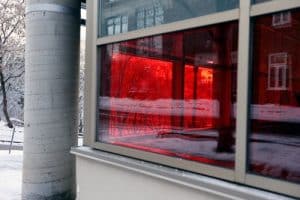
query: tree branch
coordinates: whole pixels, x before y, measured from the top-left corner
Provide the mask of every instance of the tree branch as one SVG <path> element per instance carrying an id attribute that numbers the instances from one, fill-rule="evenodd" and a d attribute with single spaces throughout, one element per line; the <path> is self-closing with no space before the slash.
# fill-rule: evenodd
<path id="1" fill-rule="evenodd" d="M 22 71 L 20 74 L 12 76 L 10 76 L 7 78 L 6 78 L 4 82 L 6 83 L 11 79 L 17 78 L 22 76 L 25 72 L 26 71 Z"/>

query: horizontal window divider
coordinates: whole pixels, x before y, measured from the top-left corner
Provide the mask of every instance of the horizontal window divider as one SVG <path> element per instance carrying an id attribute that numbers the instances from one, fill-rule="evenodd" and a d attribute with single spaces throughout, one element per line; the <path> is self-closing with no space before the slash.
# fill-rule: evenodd
<path id="1" fill-rule="evenodd" d="M 214 177 L 230 181 L 234 181 L 234 170 L 210 165 L 187 160 L 180 158 L 171 157 L 160 154 L 150 152 L 146 152 L 141 150 L 133 149 L 125 147 L 113 145 L 114 144 L 107 144 L 99 142 L 93 142 L 95 143 L 91 146 L 97 149 L 113 153 L 138 159 L 145 161 L 156 163 L 184 170 L 197 173 Z"/>
<path id="2" fill-rule="evenodd" d="M 254 186 L 255 187 L 273 191 L 276 192 L 288 195 L 288 196 L 300 198 L 300 188 L 299 184 L 285 181 L 283 181 L 279 179 L 270 178 L 256 175 L 252 174 L 247 174 L 245 178 L 245 184 Z M 289 199 L 291 198 L 286 198 Z"/>
<path id="3" fill-rule="evenodd" d="M 238 20 L 239 16 L 239 9 L 235 9 L 231 10 L 207 15 L 194 18 L 166 24 L 138 30 L 133 31 L 112 36 L 107 36 L 98 38 L 96 43 L 97 45 L 101 45 L 113 43 L 123 41 L 134 39 L 166 33 L 195 28 L 203 26 L 207 26 L 225 22 L 233 21 L 234 20 Z"/>
<path id="4" fill-rule="evenodd" d="M 300 1 L 298 0 L 276 0 L 278 1 L 273 1 L 262 3 L 257 4 L 253 5 L 252 6 L 250 10 L 250 16 L 257 16 L 271 13 L 275 12 L 282 11 L 290 9 L 294 9 L 298 7 L 300 7 Z"/>

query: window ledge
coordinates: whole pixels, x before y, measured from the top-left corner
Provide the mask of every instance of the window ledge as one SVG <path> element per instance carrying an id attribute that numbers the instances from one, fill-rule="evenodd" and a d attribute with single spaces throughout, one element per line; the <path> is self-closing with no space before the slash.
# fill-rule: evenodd
<path id="1" fill-rule="evenodd" d="M 169 181 L 170 182 L 178 184 L 215 195 L 225 198 L 232 199 L 244 199 L 269 200 L 273 199 L 282 200 L 289 200 L 293 199 L 284 196 L 256 189 L 249 187 L 236 184 L 205 176 L 176 169 L 169 167 L 163 166 L 156 164 L 122 156 L 98 150 L 93 149 L 89 147 L 76 147 L 71 149 L 71 153 L 79 157 L 93 160 L 97 162 L 108 164 L 114 166 L 144 174 L 150 176 Z"/>

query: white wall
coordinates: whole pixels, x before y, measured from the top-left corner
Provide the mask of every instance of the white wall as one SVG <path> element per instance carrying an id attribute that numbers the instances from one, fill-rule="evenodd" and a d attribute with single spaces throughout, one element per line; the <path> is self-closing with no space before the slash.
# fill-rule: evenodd
<path id="1" fill-rule="evenodd" d="M 204 176 L 154 164 L 92 149 L 88 147 L 78 147 L 72 149 L 72 153 L 76 155 L 77 196 L 77 200 L 159 200 L 212 200 L 237 199 L 260 200 L 292 200 L 290 198 L 277 194 L 256 189 Z"/>
<path id="2" fill-rule="evenodd" d="M 167 200 L 206 200 L 225 199 L 214 195 L 176 184 L 146 175 L 106 164 L 101 163 L 85 158 L 77 157 L 76 161 L 77 167 L 77 180 L 79 192 L 77 196 L 78 200 L 95 200 L 99 199 L 108 200 Z"/>

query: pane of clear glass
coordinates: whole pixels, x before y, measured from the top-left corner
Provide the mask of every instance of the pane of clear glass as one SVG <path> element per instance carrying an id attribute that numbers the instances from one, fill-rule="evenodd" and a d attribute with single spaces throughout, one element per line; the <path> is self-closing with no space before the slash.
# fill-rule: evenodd
<path id="1" fill-rule="evenodd" d="M 269 77 L 270 86 L 269 84 L 269 89 L 277 87 L 276 86 L 276 77 L 275 79 L 276 75 L 276 68 L 275 67 L 271 67 L 270 70 L 270 71 L 269 74 L 270 72 L 268 79 Z"/>
<path id="2" fill-rule="evenodd" d="M 252 4 L 260 3 L 272 1 L 276 1 L 274 0 L 252 0 Z"/>
<path id="3" fill-rule="evenodd" d="M 107 22 L 107 26 L 110 26 L 114 24 L 114 19 L 108 19 Z"/>
<path id="4" fill-rule="evenodd" d="M 232 59 L 237 51 L 237 22 L 231 22 L 212 26 L 133 40 L 102 46 L 100 50 L 101 54 L 100 96 L 98 100 L 99 116 L 99 128 L 97 137 L 98 141 L 166 155 L 229 168 L 234 167 L 235 122 L 233 109 L 236 101 L 236 59 Z"/>
<path id="5" fill-rule="evenodd" d="M 253 73 L 250 123 L 249 148 L 249 172 L 274 178 L 300 183 L 300 22 L 300 9 L 287 11 L 253 18 L 253 62 L 252 69 Z M 268 81 L 271 83 L 267 88 Z"/>
<path id="6" fill-rule="evenodd" d="M 155 23 L 156 25 L 163 24 L 163 16 L 161 15 L 156 17 L 155 18 Z"/>
<path id="7" fill-rule="evenodd" d="M 114 26 L 109 26 L 107 27 L 108 31 L 108 35 L 113 35 L 114 33 Z"/>
<path id="8" fill-rule="evenodd" d="M 115 24 L 115 30 L 114 34 L 117 34 L 121 32 L 121 28 L 120 24 Z"/>
<path id="9" fill-rule="evenodd" d="M 117 0 L 113 1 L 105 0 L 99 0 L 100 4 L 100 18 L 99 22 L 101 31 L 99 33 L 100 36 L 105 36 L 108 34 L 107 31 L 106 23 L 104 23 L 108 18 L 112 18 L 118 16 L 128 16 L 129 21 L 128 24 L 128 31 L 131 31 L 147 27 L 178 21 L 222 11 L 237 8 L 239 3 L 239 0 L 170 0 Z M 144 21 L 145 25 L 142 25 L 142 21 Z"/>
<path id="10" fill-rule="evenodd" d="M 122 24 L 122 31 L 123 33 L 128 31 L 128 24 Z"/>
<path id="11" fill-rule="evenodd" d="M 145 14 L 146 19 L 145 26 L 146 27 L 150 27 L 154 25 L 154 9 L 152 8 L 148 9 L 146 9 Z"/>
<path id="12" fill-rule="evenodd" d="M 128 30 L 128 17 L 127 16 L 123 16 L 122 19 L 122 32 L 127 32 Z"/>

